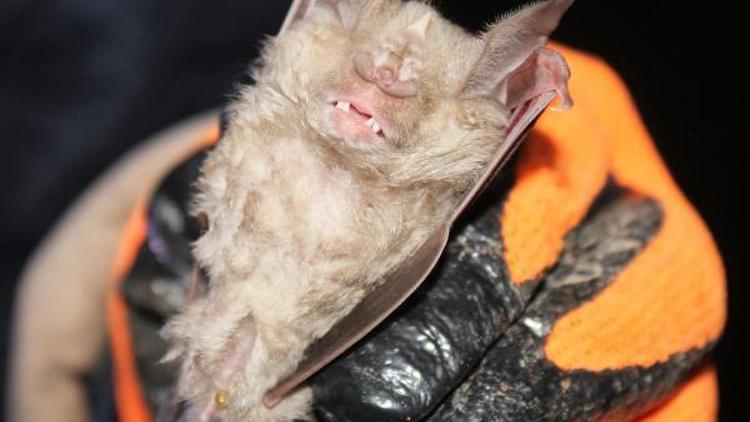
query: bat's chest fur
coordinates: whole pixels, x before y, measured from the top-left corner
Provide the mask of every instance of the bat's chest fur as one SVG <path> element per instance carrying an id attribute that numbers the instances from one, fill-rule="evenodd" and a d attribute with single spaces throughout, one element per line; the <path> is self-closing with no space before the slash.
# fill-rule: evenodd
<path id="1" fill-rule="evenodd" d="M 292 371 L 310 343 L 323 335 L 358 303 L 384 276 L 417 248 L 433 230 L 438 214 L 431 205 L 435 199 L 416 189 L 386 189 L 358 178 L 357 174 L 315 153 L 308 140 L 291 137 L 261 136 L 262 131 L 247 129 L 228 132 L 204 164 L 196 201 L 196 211 L 207 213 L 210 228 L 195 244 L 195 257 L 210 275 L 210 286 L 206 296 L 189 305 L 185 312 L 171 322 L 166 333 L 175 344 L 182 344 L 186 353 L 181 386 L 184 395 L 209 399 L 216 386 L 231 385 L 232 394 L 256 404 L 264 392 L 283 376 Z M 245 356 L 244 345 L 252 345 L 252 354 Z M 249 420 L 265 420 L 261 416 Z"/>
<path id="2" fill-rule="evenodd" d="M 204 181 L 218 180 L 215 185 L 203 184 L 209 194 L 205 198 L 216 198 L 216 203 L 206 204 L 213 216 L 211 229 L 196 245 L 197 257 L 212 273 L 212 284 L 243 284 L 249 292 L 246 296 L 256 317 L 261 319 L 298 313 L 327 311 L 338 315 L 348 307 L 347 303 L 356 303 L 403 253 L 408 253 L 426 234 L 427 228 L 416 230 L 420 199 L 379 190 L 359 180 L 354 173 L 325 161 L 313 152 L 305 140 L 292 138 L 245 140 L 224 139 L 215 153 L 227 158 L 204 168 Z"/>
<path id="3" fill-rule="evenodd" d="M 368 191 L 349 171 L 325 162 L 313 154 L 302 139 L 279 140 L 273 145 L 269 155 L 274 176 L 257 188 L 258 197 L 255 212 L 254 229 L 245 233 L 253 237 L 256 231 L 263 233 L 276 249 L 285 251 L 290 257 L 311 267 L 322 261 L 335 261 L 347 258 L 354 259 L 357 254 L 367 249 L 365 239 L 368 234 L 379 237 L 380 231 L 387 232 L 387 226 L 375 229 L 364 224 L 369 214 L 366 206 Z"/>

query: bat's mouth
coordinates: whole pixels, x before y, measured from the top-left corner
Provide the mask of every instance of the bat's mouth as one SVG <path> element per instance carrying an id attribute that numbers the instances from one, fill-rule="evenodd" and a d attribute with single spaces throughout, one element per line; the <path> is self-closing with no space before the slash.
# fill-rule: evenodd
<path id="1" fill-rule="evenodd" d="M 329 103 L 331 110 L 331 116 L 333 124 L 342 136 L 347 139 L 360 142 L 376 142 L 385 138 L 382 124 L 364 104 L 356 104 L 348 100 L 339 99 Z"/>

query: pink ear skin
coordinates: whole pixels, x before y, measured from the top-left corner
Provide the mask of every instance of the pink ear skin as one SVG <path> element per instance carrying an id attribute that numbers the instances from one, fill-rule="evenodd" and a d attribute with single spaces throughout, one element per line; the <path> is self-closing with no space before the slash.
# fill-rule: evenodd
<path id="1" fill-rule="evenodd" d="M 547 92 L 555 92 L 559 98 L 559 102 L 551 107 L 557 111 L 563 111 L 572 107 L 573 103 L 567 88 L 567 82 L 570 77 L 570 71 L 564 58 L 558 52 L 545 48 L 540 48 L 510 75 L 506 79 L 503 88 L 505 99 L 500 101 L 509 109 L 513 109 L 526 102 Z"/>
<path id="2" fill-rule="evenodd" d="M 482 54 L 470 72 L 463 89 L 463 96 L 468 98 L 477 97 L 494 97 L 505 105 L 510 105 L 505 101 L 515 101 L 516 105 L 525 99 L 534 98 L 529 93 L 519 92 L 523 87 L 539 94 L 539 88 L 553 86 L 563 99 L 563 104 L 569 104 L 569 100 L 561 86 L 560 81 L 567 81 L 568 75 L 567 67 L 561 57 L 548 50 L 541 50 L 550 35 L 557 26 L 562 16 L 575 0 L 547 0 L 536 3 L 502 19 L 490 27 L 483 37 L 485 45 Z"/>
<path id="3" fill-rule="evenodd" d="M 356 24 L 360 12 L 362 7 L 362 0 L 319 0 L 336 8 L 341 20 L 342 24 L 346 30 L 352 30 Z M 293 0 L 289 10 L 280 30 L 279 35 L 283 34 L 291 25 L 298 21 L 305 19 L 318 2 L 318 0 Z"/>
<path id="4" fill-rule="evenodd" d="M 361 0 L 336 0 L 336 7 L 343 25 L 346 30 L 351 30 L 355 27 L 361 8 Z"/>
<path id="5" fill-rule="evenodd" d="M 283 34 L 288 28 L 293 23 L 303 19 L 307 16 L 312 8 L 315 4 L 317 0 L 293 0 L 289 10 L 280 30 L 278 35 Z"/>

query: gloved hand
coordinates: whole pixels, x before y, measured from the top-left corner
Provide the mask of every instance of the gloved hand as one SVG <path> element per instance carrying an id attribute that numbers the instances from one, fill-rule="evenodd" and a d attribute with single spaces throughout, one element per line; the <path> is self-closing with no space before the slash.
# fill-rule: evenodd
<path id="1" fill-rule="evenodd" d="M 322 421 L 461 420 L 584 420 L 604 416 L 630 417 L 664 396 L 704 354 L 699 350 L 677 355 L 665 363 L 645 368 L 634 367 L 616 371 L 564 371 L 545 358 L 544 343 L 557 319 L 601 291 L 640 252 L 660 226 L 662 214 L 656 202 L 634 196 L 610 183 L 585 220 L 566 237 L 564 250 L 557 264 L 536 281 L 519 285 L 511 281 L 505 261 L 499 223 L 503 200 L 513 179 L 507 175 L 492 185 L 456 230 L 448 248 L 434 274 L 408 302 L 373 333 L 312 379 L 317 417 Z M 181 306 L 192 265 L 189 243 L 199 235 L 198 224 L 186 214 L 190 186 L 196 175 L 200 157 L 196 157 L 169 176 L 155 195 L 149 209 L 149 237 L 122 289 L 130 306 L 136 356 L 145 391 L 153 408 L 163 405 L 174 378 L 174 368 L 157 363 L 167 349 L 157 332 L 163 322 Z"/>
<path id="2" fill-rule="evenodd" d="M 545 358 L 544 342 L 558 318 L 607 287 L 613 279 L 643 248 L 661 224 L 661 212 L 654 201 L 633 198 L 621 189 L 611 186 L 602 196 L 583 223 L 566 237 L 565 248 L 557 265 L 536 282 L 519 286 L 511 282 L 503 256 L 497 207 L 479 207 L 454 237 L 439 269 L 423 290 L 380 330 L 321 372 L 312 382 L 322 420 L 339 421 L 432 420 L 439 421 L 474 420 L 587 420 L 615 413 L 621 418 L 633 414 L 664 395 L 703 354 L 696 351 L 677 356 L 664 364 L 648 368 L 631 368 L 603 373 L 561 370 Z"/>
<path id="3" fill-rule="evenodd" d="M 598 60 L 560 46 L 572 68 L 571 91 L 577 106 L 563 115 L 543 115 L 519 157 L 456 227 L 444 258 L 424 286 L 381 326 L 312 379 L 317 417 L 324 421 L 454 420 L 630 420 L 657 406 L 655 420 L 714 420 L 716 411 L 715 380 L 710 368 L 693 375 L 720 335 L 725 315 L 724 281 L 720 258 L 708 231 L 673 182 L 659 158 L 620 80 Z M 164 401 L 175 375 L 157 363 L 167 349 L 156 331 L 180 307 L 192 263 L 188 245 L 200 232 L 185 214 L 189 187 L 197 172 L 198 157 L 169 177 L 150 203 L 148 240 L 123 288 L 129 304 L 139 373 L 152 408 Z"/>

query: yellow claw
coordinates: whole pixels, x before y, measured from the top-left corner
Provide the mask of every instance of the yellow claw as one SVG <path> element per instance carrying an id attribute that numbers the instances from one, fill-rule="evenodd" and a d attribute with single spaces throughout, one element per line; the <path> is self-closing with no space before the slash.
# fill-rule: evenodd
<path id="1" fill-rule="evenodd" d="M 217 407 L 221 409 L 226 408 L 229 404 L 229 393 L 226 391 L 221 389 L 216 391 L 214 397 L 214 401 Z"/>

